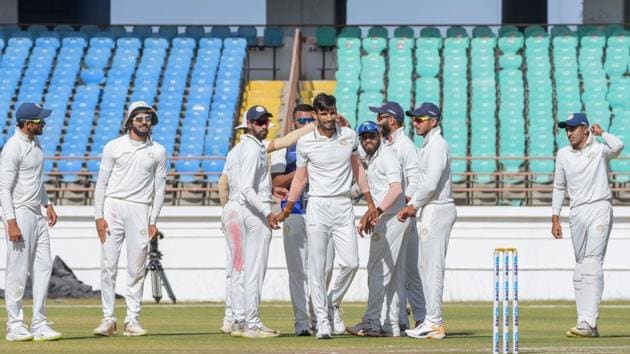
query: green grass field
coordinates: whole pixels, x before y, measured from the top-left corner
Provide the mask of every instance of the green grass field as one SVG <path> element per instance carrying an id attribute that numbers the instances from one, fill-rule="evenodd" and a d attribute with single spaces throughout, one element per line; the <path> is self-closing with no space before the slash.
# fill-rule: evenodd
<path id="1" fill-rule="evenodd" d="M 97 300 L 48 300 L 48 317 L 56 330 L 63 332 L 64 338 L 58 342 L 36 343 L 12 343 L 1 341 L 0 352 L 123 352 L 347 352 L 364 353 L 405 352 L 458 353 L 491 351 L 492 303 L 446 303 L 444 307 L 447 333 L 447 338 L 442 340 L 417 340 L 404 337 L 398 338 L 361 338 L 348 335 L 336 336 L 329 341 L 316 340 L 312 337 L 295 337 L 292 332 L 293 322 L 290 303 L 264 303 L 262 307 L 262 319 L 269 327 L 282 331 L 283 335 L 279 338 L 257 339 L 232 338 L 218 331 L 223 312 L 223 306 L 217 303 L 145 304 L 141 320 L 142 325 L 149 330 L 149 337 L 128 338 L 121 335 L 108 338 L 93 337 L 91 331 L 100 321 L 100 306 Z M 534 353 L 559 353 L 563 352 L 604 353 L 630 352 L 630 302 L 607 302 L 602 305 L 599 327 L 601 337 L 594 339 L 567 339 L 564 335 L 567 329 L 575 324 L 575 308 L 572 302 L 528 302 L 522 301 L 520 305 L 521 352 Z M 359 321 L 366 305 L 362 303 L 348 303 L 343 306 L 346 325 L 354 324 Z M 124 317 L 124 303 L 118 299 L 117 312 L 120 326 Z M 24 311 L 30 321 L 31 309 L 28 305 Z M 3 310 L 0 321 L 6 322 L 6 314 Z"/>

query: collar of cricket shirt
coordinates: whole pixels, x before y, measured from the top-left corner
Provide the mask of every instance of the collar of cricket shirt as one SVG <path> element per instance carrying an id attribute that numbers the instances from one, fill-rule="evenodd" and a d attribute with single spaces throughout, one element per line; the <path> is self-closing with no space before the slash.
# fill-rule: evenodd
<path id="1" fill-rule="evenodd" d="M 404 127 L 399 127 L 392 133 L 391 134 L 391 141 L 388 141 L 385 137 L 383 140 L 387 145 L 391 145 L 395 143 L 403 134 L 404 136 Z"/>
<path id="2" fill-rule="evenodd" d="M 21 129 L 17 128 L 16 127 L 15 134 L 15 135 L 19 137 L 20 139 L 25 141 L 29 143 L 30 144 L 35 143 L 36 139 L 37 139 L 36 136 L 33 136 L 33 139 L 29 139 L 28 135 L 24 133 Z"/>
<path id="3" fill-rule="evenodd" d="M 245 136 L 253 141 L 259 145 L 259 146 L 264 147 L 265 147 L 264 142 L 258 139 L 252 135 L 250 134 L 246 134 Z"/>
<path id="4" fill-rule="evenodd" d="M 570 151 L 574 152 L 575 153 L 579 153 L 583 152 L 589 148 L 594 143 L 595 139 L 593 134 L 591 132 L 588 137 L 586 142 L 582 148 L 582 149 L 577 150 L 575 149 L 570 145 L 569 146 Z"/>
<path id="5" fill-rule="evenodd" d="M 341 136 L 342 127 L 341 127 L 337 124 L 335 124 L 336 130 L 335 128 L 335 133 L 329 138 L 319 133 L 319 130 L 316 126 L 313 132 L 316 139 L 321 139 L 332 140 Z"/>
<path id="6" fill-rule="evenodd" d="M 429 132 L 424 140 L 422 147 L 425 147 L 432 139 L 433 141 L 434 136 L 439 135 L 437 136 L 441 135 L 441 128 L 438 126 L 429 131 Z"/>

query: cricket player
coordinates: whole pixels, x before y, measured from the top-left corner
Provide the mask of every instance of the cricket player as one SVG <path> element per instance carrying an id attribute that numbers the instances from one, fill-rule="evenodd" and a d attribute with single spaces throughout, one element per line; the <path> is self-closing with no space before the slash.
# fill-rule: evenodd
<path id="1" fill-rule="evenodd" d="M 388 317 L 384 316 L 385 321 L 383 330 L 394 337 L 400 335 L 400 329 L 409 329 L 406 307 L 408 299 L 416 325 L 423 321 L 426 313 L 425 304 L 419 270 L 419 242 L 415 217 L 413 217 L 407 230 L 408 235 L 404 240 L 403 248 L 406 249 L 400 260 L 406 266 L 396 275 L 401 278 L 397 281 L 398 291 L 393 294 L 398 299 L 385 301 L 385 303 L 399 303 L 400 309 L 395 312 L 400 314 L 399 320 L 390 321 Z M 377 113 L 377 124 L 379 125 L 384 144 L 394 150 L 403 168 L 403 189 L 407 202 L 411 200 L 416 190 L 419 173 L 418 168 L 418 153 L 415 145 L 405 132 L 404 125 L 405 115 L 402 107 L 397 102 L 388 102 L 380 107 L 369 107 L 371 111 Z M 391 311 L 384 309 L 385 316 Z M 398 328 L 395 324 L 399 324 Z"/>
<path id="2" fill-rule="evenodd" d="M 42 134 L 46 119 L 52 112 L 34 103 L 22 103 L 15 114 L 18 128 L 4 146 L 0 158 L 0 200 L 7 247 L 5 283 L 5 299 L 7 311 L 7 341 L 45 341 L 60 339 L 62 334 L 52 329 L 47 322 L 45 305 L 52 266 L 48 228 L 56 224 L 57 216 L 48 196 L 43 183 L 43 167 L 44 155 L 37 136 Z M 22 300 L 29 272 L 33 283 L 33 314 L 30 331 L 25 325 Z M 42 213 L 42 207 L 46 208 L 47 223 Z"/>
<path id="3" fill-rule="evenodd" d="M 95 220 L 97 233 L 101 244 L 101 290 L 103 317 L 101 324 L 93 331 L 94 335 L 110 336 L 116 333 L 117 327 L 114 311 L 115 297 L 115 286 L 121 247 L 126 239 L 127 263 L 127 292 L 126 296 L 127 312 L 124 324 L 124 336 L 145 336 L 148 332 L 137 322 L 140 312 L 150 239 L 156 237 L 158 230 L 156 225 L 164 199 L 166 172 L 166 155 L 164 147 L 151 138 L 151 128 L 159 123 L 157 112 L 145 102 L 137 101 L 130 104 L 123 123 L 125 134 L 107 143 L 103 149 L 101 163 L 95 190 Z"/>
<path id="4" fill-rule="evenodd" d="M 446 333 L 442 315 L 442 299 L 444 282 L 445 262 L 450 234 L 457 215 L 452 193 L 451 174 L 451 158 L 448 144 L 441 134 L 441 129 L 439 125 L 441 118 L 440 110 L 432 103 L 425 102 L 418 108 L 412 111 L 406 111 L 407 115 L 413 118 L 413 124 L 416 130 L 416 134 L 423 136 L 424 142 L 418 154 L 419 158 L 419 176 L 417 188 L 411 201 L 398 214 L 398 219 L 402 221 L 421 213 L 418 227 L 420 235 L 420 273 L 422 281 L 423 292 L 426 302 L 426 315 L 423 322 L 417 325 L 415 329 L 406 330 L 407 335 L 414 338 L 429 338 L 438 339 L 446 337 Z"/>
<path id="5" fill-rule="evenodd" d="M 238 180 L 240 171 L 237 158 L 240 142 L 228 152 L 222 174 L 219 181 L 219 194 L 222 211 L 222 226 L 226 241 L 226 306 L 222 325 L 220 329 L 223 333 L 231 334 L 234 323 L 234 318 L 231 304 L 233 298 L 242 298 L 243 294 L 242 277 L 243 265 L 242 242 L 242 225 L 239 215 L 239 206 L 238 202 L 240 194 Z M 296 143 L 299 137 L 315 129 L 315 124 L 306 124 L 283 137 L 272 140 L 267 146 L 267 152 L 271 152 Z M 286 195 L 286 188 L 274 188 L 274 195 L 281 197 Z M 234 129 L 247 131 L 247 120 L 243 115 L 243 122 Z M 233 287 L 231 279 L 233 275 L 237 279 Z"/>
<path id="6" fill-rule="evenodd" d="M 249 133 L 243 137 L 238 150 L 237 158 L 239 169 L 242 173 L 238 173 L 239 209 L 242 226 L 242 261 L 243 266 L 241 274 L 242 279 L 243 295 L 242 299 L 232 299 L 232 308 L 235 324 L 231 332 L 231 336 L 240 336 L 248 338 L 278 337 L 280 333 L 263 325 L 259 313 L 259 307 L 263 283 L 267 265 L 269 248 L 271 237 L 271 229 L 279 229 L 275 215 L 271 212 L 272 189 L 267 157 L 267 149 L 262 141 L 267 137 L 271 115 L 264 106 L 256 105 L 247 110 L 246 117 Z M 233 251 L 232 256 L 234 265 L 237 252 Z M 236 279 L 230 279 L 234 283 Z"/>
<path id="7" fill-rule="evenodd" d="M 301 196 L 296 202 L 290 214 L 283 224 L 283 234 L 284 248 L 289 278 L 289 290 L 293 307 L 295 321 L 294 326 L 296 336 L 310 336 L 317 326 L 314 312 L 309 300 L 308 281 L 308 267 L 306 228 L 305 220 L 307 197 L 304 191 Z M 290 188 L 296 168 L 296 145 L 294 144 L 285 149 L 278 150 L 271 154 L 271 168 L 272 184 L 276 187 Z M 296 129 L 300 129 L 310 123 L 314 123 L 313 107 L 307 104 L 300 104 L 295 107 L 293 113 L 293 125 Z M 332 243 L 330 243 L 327 256 L 326 282 L 328 287 L 332 274 L 333 256 Z M 280 202 L 283 209 L 286 205 L 286 198 Z"/>
<path id="8" fill-rule="evenodd" d="M 397 292 L 397 275 L 402 269 L 405 263 L 400 263 L 401 253 L 405 252 L 403 245 L 410 219 L 400 222 L 396 216 L 398 211 L 405 206 L 405 198 L 403 192 L 403 171 L 397 155 L 393 150 L 381 142 L 381 136 L 379 126 L 374 122 L 368 121 L 361 124 L 357 130 L 362 147 L 366 154 L 367 167 L 366 172 L 369 186 L 379 213 L 379 218 L 371 233 L 370 250 L 367 267 L 369 292 L 367 308 L 361 323 L 353 327 L 346 328 L 349 333 L 359 336 L 381 336 L 386 332 L 382 329 L 381 311 L 383 307 L 390 310 L 389 319 L 397 327 L 399 318 L 397 298 L 392 296 Z M 387 298 L 394 303 L 384 305 L 387 293 L 391 295 Z M 358 231 L 362 237 L 364 225 L 360 224 Z"/>
<path id="9" fill-rule="evenodd" d="M 571 236 L 576 264 L 573 277 L 577 311 L 577 325 L 566 333 L 567 337 L 598 337 L 597 321 L 599 316 L 599 307 L 604 285 L 603 264 L 609 237 L 613 223 L 613 216 L 607 166 L 609 160 L 618 156 L 623 148 L 623 142 L 612 134 L 604 132 L 598 124 L 594 124 L 590 129 L 587 117 L 584 113 L 573 113 L 567 120 L 558 123 L 559 129 L 565 129 L 570 145 L 562 148 L 557 153 L 552 199 L 552 234 L 557 240 L 562 238 L 562 228 L 560 224 L 560 213 L 567 191 L 570 202 L 570 221 Z M 603 137 L 604 143 L 600 143 L 595 137 Z"/>
<path id="10" fill-rule="evenodd" d="M 318 122 L 318 127 L 315 131 L 300 138 L 297 145 L 296 171 L 291 186 L 287 203 L 278 217 L 277 221 L 284 221 L 291 213 L 296 202 L 300 197 L 308 180 L 309 188 L 306 215 L 306 223 L 308 258 L 308 282 L 311 299 L 317 318 L 317 329 L 316 338 L 321 339 L 330 339 L 332 331 L 328 313 L 332 313 L 335 334 L 344 334 L 345 328 L 339 306 L 358 268 L 358 249 L 353 207 L 350 196 L 352 177 L 354 176 L 368 203 L 368 221 L 378 219 L 378 214 L 370 193 L 364 170 L 357 151 L 358 147 L 356 136 L 352 129 L 337 126 L 336 98 L 323 93 L 316 96 L 313 102 L 314 114 Z M 330 294 L 326 295 L 326 274 L 328 246 L 329 242 L 333 243 L 335 256 L 339 259 L 341 269 Z"/>

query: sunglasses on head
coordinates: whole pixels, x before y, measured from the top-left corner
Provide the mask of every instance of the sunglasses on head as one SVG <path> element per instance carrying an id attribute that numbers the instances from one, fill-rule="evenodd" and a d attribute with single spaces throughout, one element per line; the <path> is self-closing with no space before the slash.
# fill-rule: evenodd
<path id="1" fill-rule="evenodd" d="M 306 125 L 306 124 L 314 122 L 316 120 L 313 118 L 296 118 L 295 121 L 302 125 Z"/>
<path id="2" fill-rule="evenodd" d="M 152 116 L 150 115 L 137 115 L 139 116 L 135 116 L 131 119 L 135 122 L 140 123 L 151 123 L 152 121 Z"/>

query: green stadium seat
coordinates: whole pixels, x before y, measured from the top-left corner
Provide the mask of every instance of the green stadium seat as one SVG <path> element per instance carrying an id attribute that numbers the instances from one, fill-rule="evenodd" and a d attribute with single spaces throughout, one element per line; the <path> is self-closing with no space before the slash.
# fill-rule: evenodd
<path id="1" fill-rule="evenodd" d="M 397 37 L 389 39 L 388 45 L 390 57 L 395 56 L 411 56 L 411 52 L 413 48 L 414 44 L 413 38 L 405 37 Z"/>
<path id="2" fill-rule="evenodd" d="M 515 54 L 518 50 L 522 48 L 524 42 L 522 34 L 519 32 L 509 32 L 507 35 L 501 36 L 498 40 L 498 46 L 501 51 L 505 54 Z"/>
<path id="3" fill-rule="evenodd" d="M 452 26 L 447 29 L 447 37 L 452 38 L 468 38 L 468 34 L 464 28 L 460 26 Z"/>
<path id="4" fill-rule="evenodd" d="M 605 34 L 607 38 L 611 37 L 616 34 L 624 31 L 624 26 L 620 24 L 609 24 L 605 26 L 604 31 Z"/>
<path id="5" fill-rule="evenodd" d="M 387 46 L 387 42 L 386 38 L 381 37 L 371 36 L 372 37 L 367 37 L 362 40 L 362 46 L 365 51 L 370 55 L 377 55 L 381 53 Z"/>
<path id="6" fill-rule="evenodd" d="M 477 26 L 473 28 L 472 32 L 472 36 L 475 38 L 495 38 L 496 36 L 488 26 Z"/>
<path id="7" fill-rule="evenodd" d="M 424 27 L 420 32 L 420 37 L 425 38 L 440 38 L 442 37 L 440 32 L 438 28 L 434 27 Z"/>
<path id="8" fill-rule="evenodd" d="M 522 62 L 522 58 L 520 55 L 516 54 L 505 54 L 500 56 L 499 57 L 499 64 L 501 68 L 506 69 L 519 69 L 521 66 Z"/>
<path id="9" fill-rule="evenodd" d="M 440 70 L 441 60 L 439 54 L 436 50 L 416 50 L 416 61 L 417 59 L 416 69 L 417 73 L 422 77 L 436 77 Z"/>
<path id="10" fill-rule="evenodd" d="M 546 31 L 542 26 L 538 25 L 530 25 L 525 28 L 524 33 L 525 37 L 527 38 L 535 36 L 540 34 L 541 33 L 546 33 Z"/>
<path id="11" fill-rule="evenodd" d="M 438 37 L 419 37 L 416 41 L 416 46 L 417 50 L 438 50 L 442 48 L 442 44 L 443 44 L 442 38 Z"/>
<path id="12" fill-rule="evenodd" d="M 575 32 L 571 31 L 569 27 L 565 25 L 556 25 L 552 27 L 550 32 L 552 37 L 565 36 L 575 36 Z"/>
<path id="13" fill-rule="evenodd" d="M 552 38 L 552 44 L 554 48 L 554 53 L 556 49 L 569 48 L 576 48 L 578 43 L 577 37 L 569 35 L 559 35 L 561 36 L 556 36 Z"/>
<path id="14" fill-rule="evenodd" d="M 496 38 L 492 37 L 476 37 L 471 40 L 471 47 L 473 56 L 478 55 L 488 55 L 486 54 L 494 55 L 494 51 L 496 46 Z"/>
<path id="15" fill-rule="evenodd" d="M 316 44 L 319 47 L 329 48 L 335 46 L 336 40 L 337 35 L 335 27 L 331 26 L 321 26 L 317 27 L 315 36 Z"/>
<path id="16" fill-rule="evenodd" d="M 382 26 L 374 26 L 369 29 L 368 33 L 368 37 L 379 37 L 385 39 L 389 38 L 388 32 L 386 28 Z"/>
<path id="17" fill-rule="evenodd" d="M 624 32 L 619 32 L 611 36 L 607 39 L 607 45 L 610 49 L 610 47 L 628 48 L 629 45 L 630 47 L 630 34 L 629 30 Z"/>
<path id="18" fill-rule="evenodd" d="M 499 30 L 499 37 L 503 37 L 515 32 L 520 32 L 516 26 L 510 25 L 503 25 L 505 26 L 501 26 Z"/>
<path id="19" fill-rule="evenodd" d="M 360 54 L 361 46 L 361 41 L 359 38 L 349 37 L 342 37 L 340 36 L 337 40 L 337 45 L 338 49 L 342 54 L 351 52 L 352 53 Z"/>
<path id="20" fill-rule="evenodd" d="M 585 36 L 590 35 L 594 32 L 600 32 L 596 26 L 590 25 L 582 25 L 578 27 L 577 32 L 578 37 L 581 38 Z"/>
<path id="21" fill-rule="evenodd" d="M 394 37 L 397 38 L 405 38 L 412 39 L 414 38 L 414 34 L 413 29 L 407 26 L 400 26 L 395 29 L 394 33 Z"/>
<path id="22" fill-rule="evenodd" d="M 628 65 L 630 62 L 630 58 L 629 54 L 628 47 L 611 47 L 609 46 L 606 50 L 606 57 L 604 65 L 604 68 L 607 74 L 611 77 L 621 77 L 626 73 Z"/>
<path id="23" fill-rule="evenodd" d="M 444 45 L 445 49 L 447 49 L 451 48 L 457 50 L 462 50 L 465 55 L 466 48 L 467 50 L 470 42 L 468 37 L 458 36 L 460 37 L 449 37 L 444 40 Z"/>
<path id="24" fill-rule="evenodd" d="M 338 36 L 338 37 L 343 38 L 354 38 L 358 39 L 362 37 L 361 29 L 359 27 L 353 26 L 349 26 L 347 27 L 343 27 L 341 31 Z"/>
<path id="25" fill-rule="evenodd" d="M 605 45 L 606 41 L 606 37 L 603 32 L 598 30 L 594 30 L 587 35 L 580 37 L 580 44 L 582 48 L 594 48 L 601 49 Z"/>

